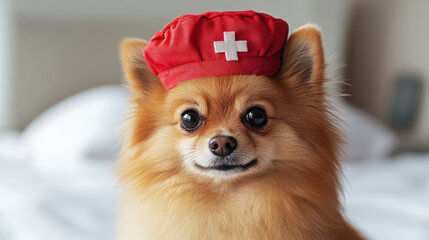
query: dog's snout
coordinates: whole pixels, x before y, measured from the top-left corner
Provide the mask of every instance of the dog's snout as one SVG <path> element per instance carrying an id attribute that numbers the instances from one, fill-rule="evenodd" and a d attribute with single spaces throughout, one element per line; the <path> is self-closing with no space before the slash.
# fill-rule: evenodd
<path id="1" fill-rule="evenodd" d="M 228 136 L 214 136 L 209 142 L 209 148 L 211 152 L 215 155 L 223 157 L 230 155 L 236 148 L 237 146 L 237 141 L 234 137 Z"/>

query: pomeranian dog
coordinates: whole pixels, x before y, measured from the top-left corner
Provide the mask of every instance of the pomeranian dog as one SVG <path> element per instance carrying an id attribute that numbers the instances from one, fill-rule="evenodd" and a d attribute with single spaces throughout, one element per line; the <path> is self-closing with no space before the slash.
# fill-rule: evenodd
<path id="1" fill-rule="evenodd" d="M 284 48 L 280 70 L 275 76 L 240 75 L 207 77 L 183 82 L 173 89 L 166 91 L 158 79 L 149 69 L 142 54 L 148 42 L 137 39 L 125 39 L 121 46 L 121 56 L 124 69 L 133 97 L 134 110 L 129 120 L 127 141 L 123 151 L 119 169 L 121 179 L 124 184 L 118 222 L 117 239 L 129 240 L 138 239 L 329 239 L 347 240 L 364 239 L 344 219 L 339 198 L 340 150 L 342 141 L 338 130 L 335 126 L 324 86 L 325 80 L 325 63 L 320 32 L 317 27 L 306 25 L 293 32 L 289 37 Z"/>

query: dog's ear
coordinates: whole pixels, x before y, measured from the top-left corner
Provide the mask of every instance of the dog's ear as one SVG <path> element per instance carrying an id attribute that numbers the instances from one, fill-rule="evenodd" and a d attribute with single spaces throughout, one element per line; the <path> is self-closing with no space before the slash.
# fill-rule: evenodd
<path id="1" fill-rule="evenodd" d="M 323 86 L 325 78 L 324 74 L 325 70 L 325 63 L 321 35 L 317 26 L 308 24 L 294 31 L 290 36 L 286 43 L 282 57 L 282 64 L 277 75 L 282 81 L 293 86 L 303 86 L 319 91 L 323 94 Z"/>
<path id="2" fill-rule="evenodd" d="M 127 38 L 121 42 L 120 51 L 121 59 L 124 71 L 129 85 L 132 90 L 136 93 L 146 93 L 152 90 L 162 88 L 159 78 L 154 75 L 149 68 L 144 58 L 143 52 L 148 43 L 144 40 L 132 38 Z"/>

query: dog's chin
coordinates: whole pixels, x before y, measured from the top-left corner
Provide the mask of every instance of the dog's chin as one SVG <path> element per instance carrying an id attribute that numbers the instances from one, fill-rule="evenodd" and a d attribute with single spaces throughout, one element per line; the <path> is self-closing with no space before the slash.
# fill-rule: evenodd
<path id="1" fill-rule="evenodd" d="M 216 178 L 233 178 L 242 175 L 242 174 L 250 171 L 258 164 L 258 160 L 256 158 L 244 164 L 215 164 L 207 166 L 203 166 L 198 163 L 194 163 L 194 168 L 201 174 L 210 176 Z"/>

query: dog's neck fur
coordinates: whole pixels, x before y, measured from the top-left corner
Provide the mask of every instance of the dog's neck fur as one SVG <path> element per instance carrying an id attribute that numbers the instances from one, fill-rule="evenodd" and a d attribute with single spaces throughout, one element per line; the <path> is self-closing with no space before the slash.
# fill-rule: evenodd
<path id="1" fill-rule="evenodd" d="M 270 177 L 260 176 L 256 179 L 248 179 L 244 185 L 238 181 L 234 183 L 223 182 L 194 184 L 186 178 L 161 179 L 162 177 L 155 179 L 149 176 L 140 179 L 140 186 L 133 187 L 144 187 L 145 191 L 134 191 L 128 188 L 127 199 L 123 199 L 121 221 L 124 225 L 120 227 L 121 237 L 128 236 L 122 239 L 206 239 L 214 238 L 221 239 L 345 239 L 344 234 L 352 229 L 344 221 L 340 213 L 340 208 L 335 184 L 329 184 L 337 181 L 327 180 L 326 182 L 310 183 L 303 179 L 298 185 L 296 181 L 288 182 L 288 176 L 273 173 Z M 144 195 L 136 196 L 135 192 L 144 192 Z"/>

